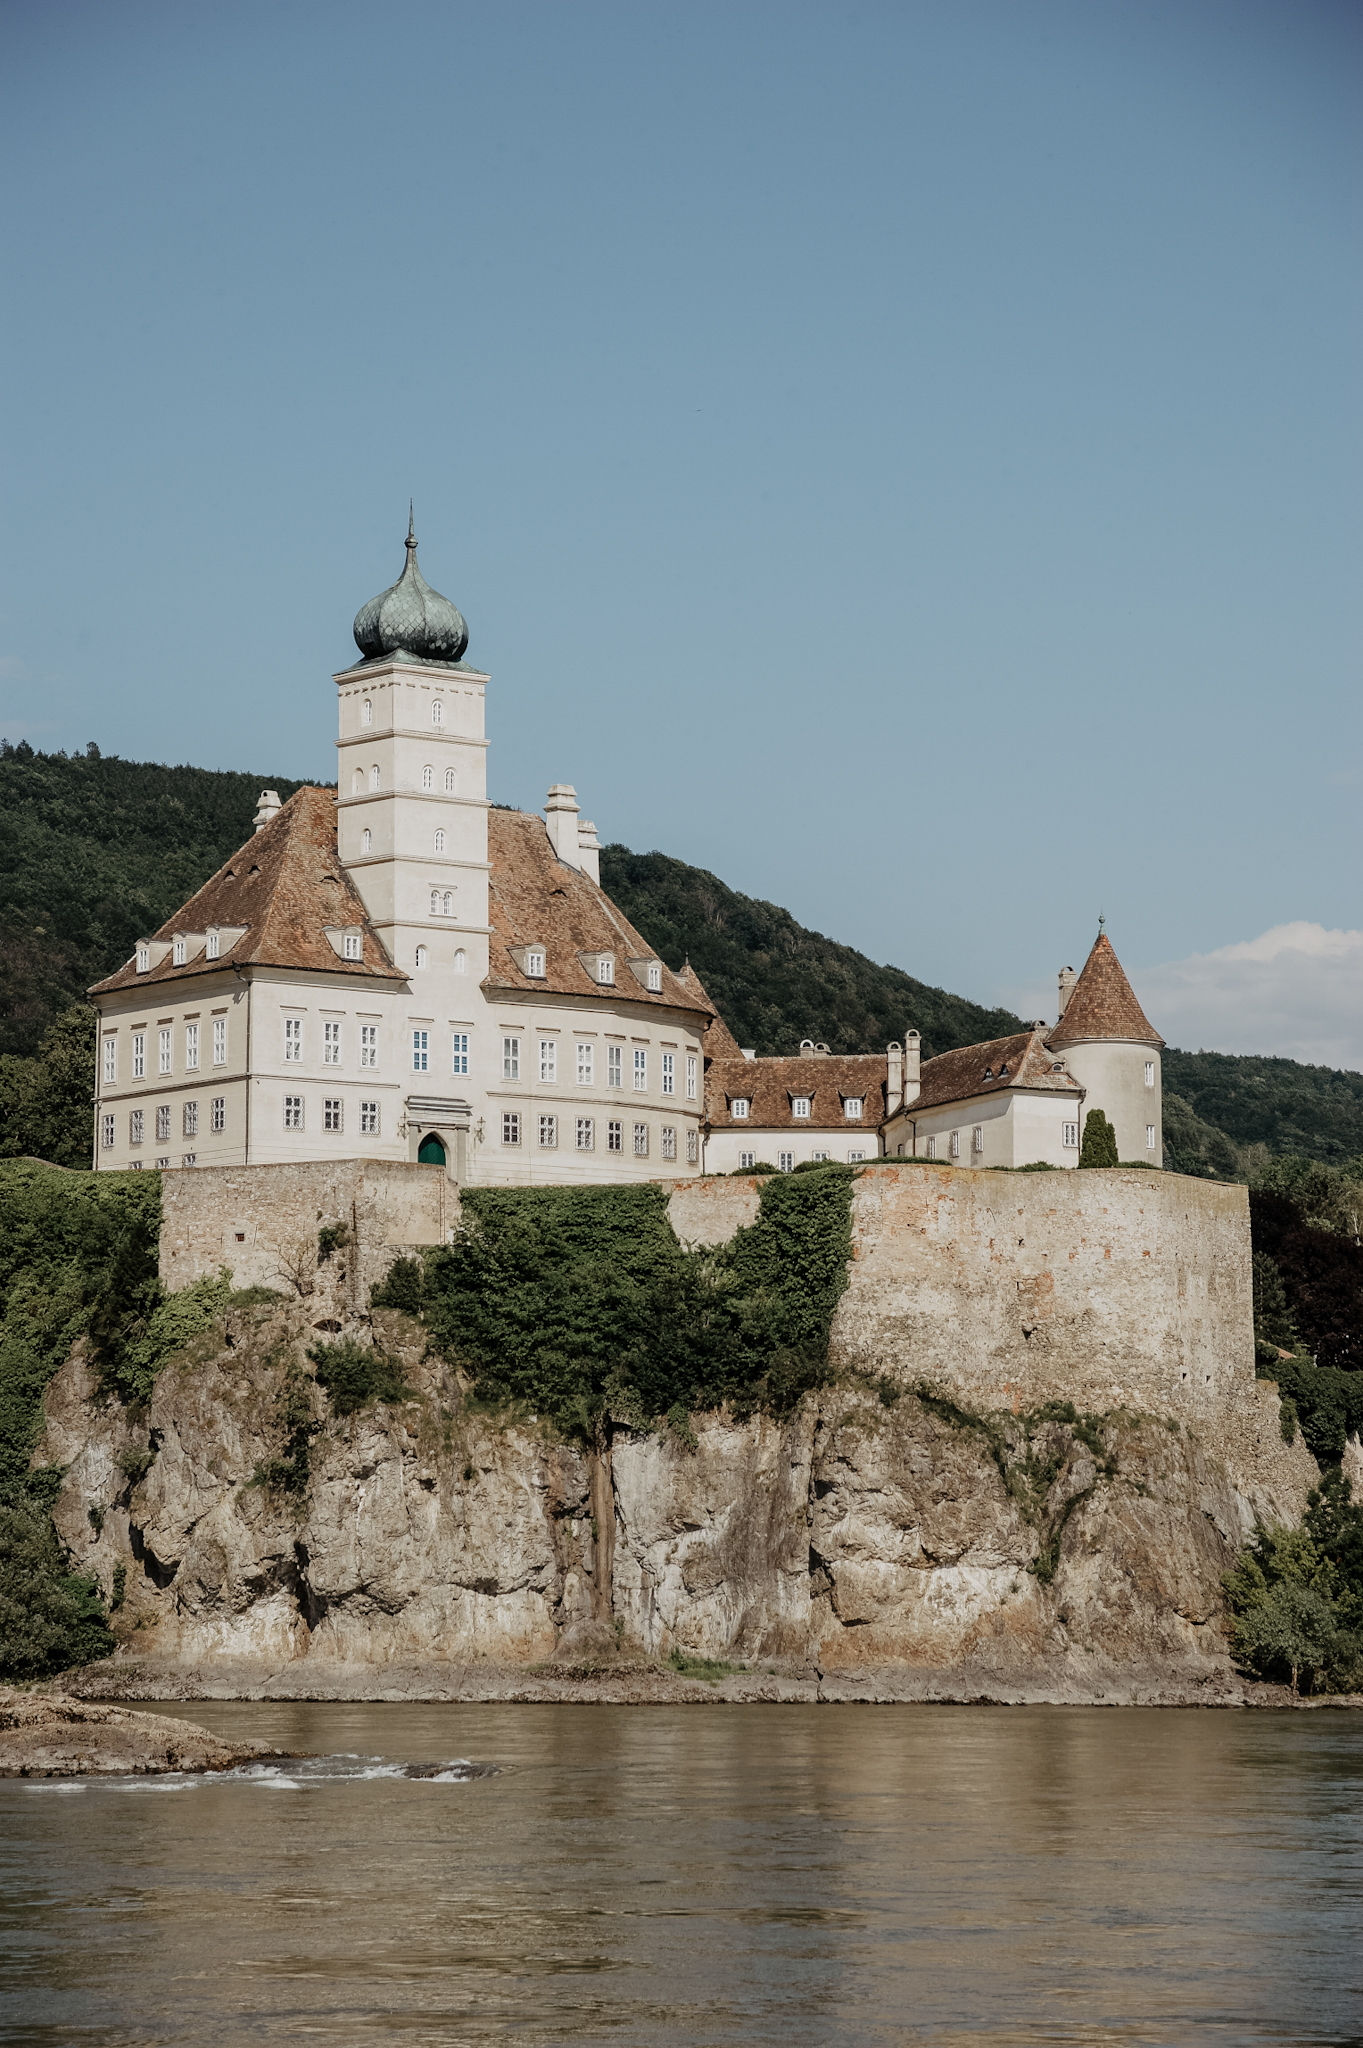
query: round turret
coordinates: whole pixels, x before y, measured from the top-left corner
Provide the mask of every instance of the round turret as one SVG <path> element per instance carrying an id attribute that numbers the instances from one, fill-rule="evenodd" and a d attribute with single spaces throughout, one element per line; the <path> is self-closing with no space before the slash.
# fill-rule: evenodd
<path id="1" fill-rule="evenodd" d="M 469 639 L 467 624 L 455 604 L 428 586 L 418 567 L 413 521 L 409 519 L 406 565 L 398 581 L 359 610 L 353 625 L 354 640 L 367 661 L 403 655 L 421 662 L 446 665 L 459 662 Z"/>

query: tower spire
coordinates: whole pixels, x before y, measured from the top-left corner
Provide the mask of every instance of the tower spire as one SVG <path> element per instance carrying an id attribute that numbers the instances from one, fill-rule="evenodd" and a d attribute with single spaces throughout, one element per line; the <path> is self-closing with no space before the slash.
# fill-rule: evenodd
<path id="1" fill-rule="evenodd" d="M 413 500 L 409 499 L 409 529 L 405 544 L 410 555 L 415 553 L 417 543 L 414 531 L 414 511 Z"/>

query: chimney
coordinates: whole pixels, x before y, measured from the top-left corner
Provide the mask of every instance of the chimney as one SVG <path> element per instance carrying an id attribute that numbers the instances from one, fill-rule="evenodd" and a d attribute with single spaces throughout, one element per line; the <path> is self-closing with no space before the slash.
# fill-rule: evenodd
<path id="1" fill-rule="evenodd" d="M 570 785 L 558 784 L 549 789 L 545 807 L 548 835 L 558 858 L 566 864 L 576 869 L 580 866 L 579 833 L 578 828 L 579 808 L 574 787 Z"/>
<path id="2" fill-rule="evenodd" d="M 254 832 L 259 833 L 281 809 L 281 800 L 276 790 L 268 789 L 261 792 L 253 824 Z"/>
<path id="3" fill-rule="evenodd" d="M 1077 979 L 1076 973 L 1072 967 L 1068 966 L 1061 969 L 1058 976 L 1058 1021 L 1063 1018 Z"/>
<path id="4" fill-rule="evenodd" d="M 887 1049 L 888 1069 L 887 1073 L 886 1114 L 892 1114 L 900 1108 L 903 1100 L 903 1050 L 899 1042 L 891 1042 Z"/>
<path id="5" fill-rule="evenodd" d="M 600 882 L 600 862 L 597 829 L 591 821 L 579 820 L 578 831 L 579 865 L 583 873 L 599 886 Z"/>
<path id="6" fill-rule="evenodd" d="M 916 1100 L 920 1090 L 920 1065 L 921 1035 L 916 1029 L 908 1029 L 905 1036 L 904 1055 L 904 1102 L 906 1106 Z"/>

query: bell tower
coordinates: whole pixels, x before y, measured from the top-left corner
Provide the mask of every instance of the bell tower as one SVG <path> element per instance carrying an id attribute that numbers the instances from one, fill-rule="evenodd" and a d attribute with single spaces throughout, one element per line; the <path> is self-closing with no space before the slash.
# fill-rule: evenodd
<path id="1" fill-rule="evenodd" d="M 394 962 L 412 981 L 413 1002 L 435 1014 L 464 1016 L 488 970 L 488 848 L 484 693 L 490 677 L 463 660 L 469 631 L 457 607 L 427 584 L 419 571 L 413 522 L 409 518 L 405 565 L 400 580 L 360 610 L 353 627 L 362 660 L 334 677 L 338 691 L 338 836 L 340 856 Z"/>

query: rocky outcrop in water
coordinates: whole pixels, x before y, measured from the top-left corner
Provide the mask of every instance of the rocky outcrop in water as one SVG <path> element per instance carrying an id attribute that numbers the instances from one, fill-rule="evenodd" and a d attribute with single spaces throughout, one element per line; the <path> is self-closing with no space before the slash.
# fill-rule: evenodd
<path id="1" fill-rule="evenodd" d="M 403 1690 L 476 1691 L 493 1677 L 555 1697 L 563 1662 L 632 1669 L 646 1697 L 662 1662 L 707 1659 L 746 1664 L 760 1690 L 838 1697 L 940 1696 L 1098 1697 L 1138 1678 L 1164 1698 L 1231 1688 L 1220 1581 L 1258 1510 L 1295 1520 L 1314 1463 L 1282 1443 L 1270 1400 L 1236 1422 L 1239 1470 L 1197 1424 L 1121 1408 L 1078 1416 L 982 1412 L 852 1374 L 787 1419 L 696 1416 L 695 1444 L 621 1429 L 593 1456 L 553 1440 L 532 1416 L 509 1420 L 477 1412 L 451 1366 L 429 1355 L 417 1325 L 383 1312 L 348 1327 L 387 1349 L 406 1394 L 338 1417 L 305 1356 L 318 1337 L 306 1305 L 243 1308 L 164 1371 L 141 1412 L 104 1400 L 79 1352 L 50 1386 L 38 1461 L 68 1468 L 55 1519 L 78 1564 L 112 1592 L 123 1569 L 119 1657 L 90 1683 L 125 1686 L 133 1658 L 149 1690 L 261 1691 L 376 1692 L 401 1671 Z M 664 1682 L 705 1692 L 684 1670 Z"/>
<path id="2" fill-rule="evenodd" d="M 278 1759 L 283 1753 L 253 1741 L 224 1742 L 196 1724 L 162 1715 L 142 1713 L 63 1695 L 19 1692 L 0 1687 L 0 1777 L 47 1778 L 51 1777 L 145 1775 L 226 1770 L 245 1763 Z"/>

